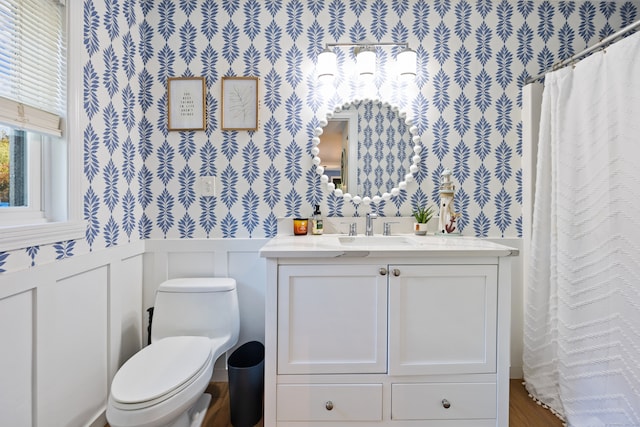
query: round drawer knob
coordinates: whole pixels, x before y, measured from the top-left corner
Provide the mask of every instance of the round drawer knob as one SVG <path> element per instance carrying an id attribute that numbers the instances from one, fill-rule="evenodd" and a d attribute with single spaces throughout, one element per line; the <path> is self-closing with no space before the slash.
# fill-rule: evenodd
<path id="1" fill-rule="evenodd" d="M 387 275 L 388 272 L 386 268 L 383 267 L 379 269 L 379 274 L 383 276 Z"/>
<path id="2" fill-rule="evenodd" d="M 442 405 L 445 409 L 449 409 L 451 406 L 450 402 L 446 399 L 443 399 L 441 403 L 442 403 Z"/>
<path id="3" fill-rule="evenodd" d="M 393 275 L 396 277 L 400 276 L 400 274 L 401 274 L 399 269 L 393 269 Z"/>
<path id="4" fill-rule="evenodd" d="M 332 401 L 327 401 L 325 405 L 325 408 L 329 411 L 331 411 L 332 410 L 334 406 Z"/>

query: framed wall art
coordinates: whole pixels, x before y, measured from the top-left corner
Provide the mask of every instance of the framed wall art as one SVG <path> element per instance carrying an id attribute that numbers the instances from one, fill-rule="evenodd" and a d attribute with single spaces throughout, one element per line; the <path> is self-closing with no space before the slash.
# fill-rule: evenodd
<path id="1" fill-rule="evenodd" d="M 206 87 L 204 77 L 174 77 L 168 79 L 167 89 L 168 91 L 168 131 L 174 131 L 201 130 L 205 130 L 206 126 Z"/>
<path id="2" fill-rule="evenodd" d="M 258 77 L 223 77 L 221 90 L 222 96 L 221 108 L 222 114 L 222 130 L 240 130 L 255 131 L 258 127 Z"/>

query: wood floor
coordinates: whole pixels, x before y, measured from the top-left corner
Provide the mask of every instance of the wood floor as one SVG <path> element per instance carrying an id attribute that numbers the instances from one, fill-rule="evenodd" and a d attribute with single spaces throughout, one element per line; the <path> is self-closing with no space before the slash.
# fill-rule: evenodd
<path id="1" fill-rule="evenodd" d="M 563 422 L 551 412 L 539 405 L 527 395 L 528 393 L 522 384 L 522 380 L 516 380 L 512 379 L 510 384 L 509 423 L 510 427 L 563 427 Z"/>
<path id="2" fill-rule="evenodd" d="M 534 402 L 529 396 L 520 380 L 511 380 L 510 395 L 510 427 L 562 427 L 562 422 L 556 416 L 546 409 Z M 211 394 L 213 398 L 211 405 L 204 422 L 204 427 L 231 427 L 229 411 L 229 404 L 227 383 L 212 383 L 209 387 L 207 392 Z M 263 427 L 262 420 L 257 426 Z"/>
<path id="3" fill-rule="evenodd" d="M 211 382 L 206 392 L 212 395 L 212 400 L 203 423 L 203 427 L 232 427 L 230 420 L 230 408 L 227 382 Z M 263 421 L 262 420 L 255 426 L 263 427 Z"/>

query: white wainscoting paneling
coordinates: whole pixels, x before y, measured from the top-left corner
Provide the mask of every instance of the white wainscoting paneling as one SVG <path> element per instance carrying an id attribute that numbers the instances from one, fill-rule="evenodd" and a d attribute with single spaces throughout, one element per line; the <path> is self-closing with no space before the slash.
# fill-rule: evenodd
<path id="1" fill-rule="evenodd" d="M 111 357 L 114 363 L 110 365 L 111 372 L 110 379 L 120 366 L 143 347 L 142 337 L 145 326 L 144 319 L 145 314 L 142 310 L 143 254 L 137 254 L 130 257 L 122 259 L 117 269 L 111 269 L 111 275 L 112 279 L 110 289 L 111 313 L 120 313 L 113 321 L 111 331 Z"/>
<path id="2" fill-rule="evenodd" d="M 104 415 L 110 382 L 118 367 L 133 354 L 139 350 L 142 339 L 142 281 L 144 241 L 133 243 L 33 267 L 29 269 L 0 275 L 0 398 L 0 426 L 103 426 L 107 423 Z"/>
<path id="3" fill-rule="evenodd" d="M 21 293 L 0 299 L 0 345 L 2 349 L 0 353 L 0 426 L 30 426 L 32 422 L 32 386 L 33 374 L 32 370 L 33 334 L 33 293 L 30 289 Z"/>
<path id="4" fill-rule="evenodd" d="M 79 425 L 97 413 L 105 406 L 108 387 L 108 292 L 109 266 L 103 266 L 58 280 L 53 285 L 40 287 L 37 291 L 38 320 L 36 353 L 38 362 L 37 367 L 38 389 L 37 395 L 39 424 L 48 423 L 61 426 Z M 77 401 L 80 396 L 84 404 L 79 406 Z"/>

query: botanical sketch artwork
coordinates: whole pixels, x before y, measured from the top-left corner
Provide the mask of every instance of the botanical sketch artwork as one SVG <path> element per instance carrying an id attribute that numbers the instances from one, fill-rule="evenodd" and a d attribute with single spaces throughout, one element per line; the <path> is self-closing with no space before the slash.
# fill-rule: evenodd
<path id="1" fill-rule="evenodd" d="M 251 99 L 251 88 L 247 87 L 239 87 L 235 86 L 230 90 L 228 102 L 229 102 L 229 109 L 234 120 L 238 120 L 243 122 L 246 121 L 250 114 L 252 114 L 252 106 L 250 105 Z"/>
<path id="2" fill-rule="evenodd" d="M 258 79 L 255 77 L 224 77 L 222 81 L 222 130 L 257 130 L 257 89 Z"/>

